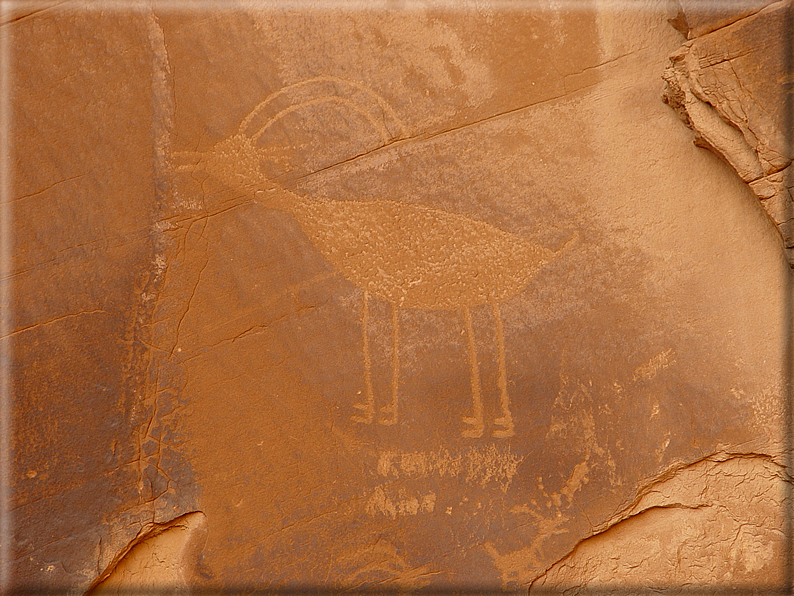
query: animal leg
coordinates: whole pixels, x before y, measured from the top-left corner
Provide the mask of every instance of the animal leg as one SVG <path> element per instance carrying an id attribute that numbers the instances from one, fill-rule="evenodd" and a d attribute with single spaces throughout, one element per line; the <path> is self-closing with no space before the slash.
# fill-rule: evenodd
<path id="1" fill-rule="evenodd" d="M 392 400 L 390 404 L 381 408 L 381 413 L 385 415 L 390 415 L 390 417 L 385 416 L 378 421 L 385 425 L 392 425 L 396 423 L 398 419 L 398 396 L 399 374 L 399 336 L 398 313 L 398 308 L 396 304 L 391 303 L 392 311 L 393 342 L 392 351 L 392 381 L 391 385 L 392 393 Z"/>
<path id="2" fill-rule="evenodd" d="M 473 415 L 462 419 L 465 424 L 472 425 L 472 428 L 462 431 L 463 436 L 473 438 L 478 438 L 482 436 L 484 429 L 482 400 L 481 395 L 481 388 L 477 355 L 471 315 L 468 306 L 464 306 L 463 311 L 468 342 L 468 351 L 471 373 L 470 377 L 473 400 Z"/>
<path id="3" fill-rule="evenodd" d="M 495 300 L 491 300 L 492 313 L 495 320 L 498 349 L 498 384 L 500 392 L 500 402 L 502 415 L 494 420 L 494 424 L 503 428 L 494 430 L 493 435 L 498 438 L 506 438 L 514 435 L 514 424 L 509 407 L 509 396 L 507 390 L 507 382 L 506 363 L 504 333 L 502 321 L 498 305 Z"/>
<path id="4" fill-rule="evenodd" d="M 363 337 L 363 350 L 364 372 L 365 397 L 366 401 L 363 403 L 356 403 L 353 407 L 362 411 L 362 415 L 350 417 L 353 421 L 363 423 L 372 423 L 374 418 L 375 408 L 374 394 L 372 385 L 371 372 L 371 361 L 369 349 L 368 329 L 369 309 L 368 305 L 369 299 L 368 292 L 364 290 L 363 297 L 362 319 Z"/>

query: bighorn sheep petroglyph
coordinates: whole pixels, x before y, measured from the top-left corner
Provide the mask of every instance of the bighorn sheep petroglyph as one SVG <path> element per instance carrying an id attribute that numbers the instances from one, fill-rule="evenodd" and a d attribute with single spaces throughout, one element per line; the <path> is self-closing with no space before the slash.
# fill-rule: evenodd
<path id="1" fill-rule="evenodd" d="M 494 437 L 511 437 L 515 431 L 508 392 L 504 331 L 499 305 L 521 292 L 541 269 L 577 241 L 577 233 L 558 251 L 552 251 L 487 223 L 462 215 L 424 206 L 391 200 L 329 200 L 300 196 L 265 176 L 260 165 L 269 155 L 257 142 L 279 118 L 316 104 L 334 104 L 359 114 L 378 132 L 383 146 L 406 135 L 403 125 L 382 97 L 360 84 L 333 77 L 318 77 L 280 89 L 260 103 L 242 122 L 237 132 L 205 153 L 183 152 L 177 155 L 195 162 L 179 168 L 185 171 L 202 170 L 235 188 L 249 190 L 263 206 L 290 214 L 316 248 L 335 269 L 363 292 L 362 311 L 364 380 L 364 401 L 353 405 L 360 412 L 351 418 L 360 423 L 395 424 L 398 420 L 399 376 L 399 310 L 405 308 L 460 311 L 467 336 L 473 406 L 471 415 L 463 417 L 465 437 L 480 438 L 485 430 L 480 374 L 471 311 L 475 306 L 489 305 L 495 322 L 497 343 L 500 414 L 494 421 Z M 392 316 L 392 359 L 391 402 L 378 409 L 373 389 L 368 328 L 370 314 L 369 303 L 373 297 L 390 303 Z M 308 98 L 283 108 L 249 135 L 254 119 L 279 96 L 315 84 L 326 89 L 323 95 Z M 371 110 L 337 91 L 341 88 L 350 90 L 354 97 L 371 102 Z M 391 135 L 387 124 L 397 128 L 398 135 Z"/>

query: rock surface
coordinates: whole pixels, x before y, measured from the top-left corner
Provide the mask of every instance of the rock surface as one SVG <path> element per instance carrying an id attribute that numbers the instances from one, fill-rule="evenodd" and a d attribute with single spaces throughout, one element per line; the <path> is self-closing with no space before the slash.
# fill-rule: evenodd
<path id="1" fill-rule="evenodd" d="M 624 513 L 611 521 L 612 525 L 580 543 L 568 556 L 556 563 L 531 586 L 530 593 L 558 593 L 596 590 L 604 594 L 625 594 L 627 590 L 685 594 L 694 586 L 709 586 L 716 592 L 768 593 L 784 585 L 785 567 L 780 564 L 787 552 L 785 512 L 790 511 L 790 487 L 783 468 L 767 457 L 746 455 L 736 456 L 721 454 L 672 470 L 640 491 L 638 498 Z"/>
<path id="2" fill-rule="evenodd" d="M 663 75 L 669 86 L 664 97 L 696 134 L 696 143 L 714 151 L 725 159 L 750 186 L 781 233 L 790 261 L 794 267 L 794 212 L 792 208 L 792 190 L 794 183 L 791 167 L 792 153 L 786 134 L 792 128 L 791 107 L 786 100 L 786 91 L 790 84 L 790 69 L 794 59 L 794 46 L 786 42 L 793 25 L 790 2 L 776 2 L 745 18 L 743 10 L 737 13 L 735 22 L 712 32 L 711 26 L 693 29 L 689 35 L 696 37 L 671 55 L 671 64 Z"/>
<path id="3" fill-rule="evenodd" d="M 717 30 L 758 12 L 768 5 L 774 3 L 774 0 L 748 0 L 740 2 L 726 2 L 722 0 L 676 0 L 679 9 L 675 18 L 669 22 L 680 31 L 689 39 Z"/>
<path id="4" fill-rule="evenodd" d="M 666 1 L 642 0 L 629 12 L 595 0 L 574 11 L 547 4 L 520 11 L 497 4 L 370 11 L 326 6 L 207 7 L 102 10 L 72 1 L 6 18 L 13 45 L 13 182 L 5 213 L 13 216 L 15 250 L 10 267 L 14 327 L 3 340 L 13 349 L 13 587 L 81 593 L 129 569 L 144 569 L 160 541 L 141 540 L 153 527 L 172 537 L 190 512 L 200 523 L 178 566 L 196 566 L 174 584 L 202 590 L 274 589 L 524 590 L 677 586 L 778 585 L 784 578 L 779 534 L 788 504 L 784 463 L 786 295 L 791 275 L 770 210 L 788 167 L 776 89 L 751 87 L 752 62 L 731 56 L 738 80 L 707 64 L 731 34 L 767 44 L 754 30 L 776 16 L 777 4 L 686 42 L 668 22 L 676 13 Z M 691 121 L 734 123 L 697 129 L 727 162 L 691 143 L 691 132 L 660 98 L 668 55 L 668 98 Z M 207 535 L 199 563 L 195 558 L 205 517 Z M 759 184 L 774 186 L 762 208 Z"/>
<path id="5" fill-rule="evenodd" d="M 120 556 L 98 579 L 93 587 L 87 592 L 87 596 L 122 596 L 126 594 L 154 594 L 158 595 L 184 594 L 193 584 L 201 553 L 207 538 L 207 527 L 206 516 L 200 512 L 191 512 L 164 524 L 153 524 L 144 528 L 142 532 Z"/>

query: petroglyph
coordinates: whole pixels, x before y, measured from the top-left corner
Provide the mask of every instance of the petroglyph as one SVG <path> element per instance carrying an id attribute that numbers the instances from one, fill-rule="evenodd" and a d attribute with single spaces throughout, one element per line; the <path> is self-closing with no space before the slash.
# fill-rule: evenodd
<path id="1" fill-rule="evenodd" d="M 363 588 L 369 585 L 380 587 L 393 585 L 407 591 L 417 590 L 428 584 L 431 576 L 438 575 L 439 571 L 432 571 L 430 565 L 423 565 L 419 566 L 412 564 L 402 556 L 394 545 L 381 536 L 373 545 L 352 551 L 340 557 L 338 563 L 343 568 L 354 567 L 354 571 L 349 572 L 346 576 L 344 584 L 352 589 Z"/>
<path id="2" fill-rule="evenodd" d="M 384 146 L 405 133 L 405 128 L 382 97 L 360 84 L 333 77 L 319 77 L 288 86 L 263 100 L 242 122 L 236 134 L 217 144 L 209 153 L 184 153 L 180 156 L 194 159 L 196 163 L 180 167 L 186 172 L 201 168 L 232 187 L 254 192 L 256 200 L 268 208 L 286 212 L 295 219 L 314 246 L 336 270 L 362 291 L 362 349 L 365 396 L 353 406 L 361 412 L 351 418 L 358 423 L 394 425 L 398 420 L 399 372 L 399 310 L 405 308 L 460 311 L 467 338 L 472 398 L 471 415 L 461 419 L 469 427 L 461 432 L 465 437 L 480 438 L 485 430 L 481 385 L 471 309 L 481 305 L 489 305 L 494 320 L 497 344 L 499 401 L 500 413 L 494 420 L 493 437 L 509 438 L 515 431 L 507 385 L 506 348 L 499 304 L 522 292 L 539 271 L 578 240 L 576 232 L 562 248 L 554 252 L 477 219 L 424 206 L 390 200 L 324 200 L 302 197 L 265 177 L 261 163 L 277 157 L 259 143 L 264 133 L 277 121 L 286 115 L 324 103 L 353 111 L 370 123 Z M 391 304 L 392 330 L 391 402 L 377 410 L 371 375 L 371 360 L 368 334 L 369 302 L 373 297 Z M 290 96 L 293 102 L 260 125 L 259 121 L 270 106 L 280 105 Z M 385 120 L 399 131 L 393 137 Z"/>
<path id="3" fill-rule="evenodd" d="M 505 553 L 501 553 L 492 542 L 487 542 L 482 546 L 491 558 L 496 568 L 500 571 L 503 589 L 514 583 L 523 585 L 535 579 L 539 573 L 543 570 L 545 558 L 543 551 L 544 542 L 556 535 L 564 534 L 569 531 L 562 527 L 570 518 L 559 511 L 549 516 L 544 516 L 527 506 L 516 506 L 512 512 L 516 513 L 527 514 L 533 519 L 537 527 L 536 533 L 529 546 Z"/>
<path id="4" fill-rule="evenodd" d="M 446 449 L 430 452 L 403 452 L 387 451 L 380 454 L 377 465 L 378 475 L 389 478 L 423 478 L 427 477 L 450 478 L 461 478 L 468 484 L 484 488 L 490 484 L 499 487 L 503 492 L 507 492 L 520 464 L 524 458 L 510 453 L 509 448 L 498 448 L 493 444 L 483 448 L 473 447 L 456 456 L 451 455 Z"/>
<path id="5" fill-rule="evenodd" d="M 405 516 L 415 516 L 420 513 L 431 513 L 435 510 L 436 494 L 431 491 L 424 494 L 409 494 L 404 488 L 400 488 L 396 495 L 390 495 L 388 486 L 380 485 L 374 489 L 367 502 L 365 510 L 371 516 L 383 515 L 392 519 Z"/>
<path id="6" fill-rule="evenodd" d="M 635 369 L 629 378 L 617 379 L 594 386 L 592 380 L 581 380 L 570 377 L 565 371 L 565 354 L 563 357 L 559 377 L 560 387 L 553 405 L 553 411 L 546 437 L 566 438 L 571 446 L 576 445 L 583 460 L 573 469 L 564 489 L 558 494 L 549 495 L 556 504 L 564 496 L 571 500 L 575 492 L 588 482 L 593 468 L 600 468 L 606 472 L 612 485 L 619 485 L 623 482 L 616 473 L 616 464 L 609 449 L 599 442 L 594 414 L 598 398 L 593 396 L 606 393 L 620 399 L 636 391 L 644 391 L 650 381 L 656 379 L 667 369 L 676 364 L 674 348 L 667 348 L 654 355 Z M 651 402 L 649 421 L 662 415 L 662 409 L 657 400 Z M 657 460 L 661 458 L 671 441 L 667 436 L 656 451 Z"/>
<path id="7" fill-rule="evenodd" d="M 634 373 L 633 381 L 637 381 L 641 379 L 648 380 L 653 379 L 661 370 L 670 366 L 676 362 L 673 356 L 673 349 L 669 348 L 653 357 L 646 363 L 637 368 Z"/>
<path id="8" fill-rule="evenodd" d="M 771 444 L 779 444 L 785 440 L 786 433 L 784 432 L 786 415 L 785 382 L 784 378 L 778 377 L 754 392 L 748 393 L 741 389 L 731 387 L 731 392 L 735 398 L 751 405 L 755 425 L 759 430 L 759 435 L 763 436 Z"/>

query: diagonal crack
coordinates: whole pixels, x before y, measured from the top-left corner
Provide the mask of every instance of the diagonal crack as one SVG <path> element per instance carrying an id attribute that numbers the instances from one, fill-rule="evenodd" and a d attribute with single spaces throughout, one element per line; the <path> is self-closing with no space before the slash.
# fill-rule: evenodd
<path id="1" fill-rule="evenodd" d="M 41 8 L 35 8 L 29 9 L 22 14 L 18 14 L 15 16 L 4 17 L 0 24 L 0 28 L 16 24 L 28 19 L 46 12 L 49 12 L 60 7 L 65 4 L 73 2 L 75 0 L 50 0 L 49 5 Z M 13 5 L 9 13 L 13 15 Z"/>
<path id="2" fill-rule="evenodd" d="M 62 315 L 46 321 L 32 324 L 15 330 L 0 338 L 0 340 L 34 329 L 38 327 L 51 325 L 60 321 L 85 315 L 98 313 L 109 314 L 105 309 L 95 309 L 94 310 L 82 311 L 77 313 L 73 313 Z"/>
<path id="3" fill-rule="evenodd" d="M 673 503 L 652 505 L 638 511 L 634 511 L 640 504 L 645 496 L 651 493 L 655 487 L 664 483 L 678 475 L 682 472 L 696 467 L 704 463 L 710 462 L 719 464 L 738 459 L 760 459 L 774 464 L 778 469 L 781 478 L 790 485 L 793 480 L 787 473 L 784 465 L 780 464 L 774 457 L 767 454 L 752 452 L 733 452 L 724 451 L 713 453 L 686 463 L 682 462 L 675 463 L 660 474 L 647 482 L 635 492 L 635 496 L 629 503 L 622 506 L 605 522 L 601 524 L 590 534 L 581 538 L 570 548 L 566 554 L 548 565 L 529 584 L 530 593 L 532 593 L 532 587 L 552 569 L 562 564 L 573 556 L 579 547 L 593 538 L 607 532 L 626 521 L 635 518 L 652 510 L 667 509 L 680 509 L 697 510 L 719 505 L 719 503 L 690 505 L 677 502 Z"/>
<path id="4" fill-rule="evenodd" d="M 37 191 L 20 196 L 12 199 L 7 202 L 13 203 L 25 199 L 34 197 L 44 193 L 60 185 L 70 181 L 82 179 L 87 174 L 79 174 L 55 182 L 44 188 Z"/>
<path id="5" fill-rule="evenodd" d="M 513 108 L 512 108 L 455 126 L 436 131 L 423 133 L 395 140 L 370 150 L 311 172 L 292 178 L 281 180 L 286 184 L 294 184 L 323 172 L 357 162 L 369 156 L 385 150 L 419 142 L 428 141 L 444 135 L 456 132 L 518 113 L 545 103 L 557 100 L 569 95 L 571 91 L 566 92 Z"/>

